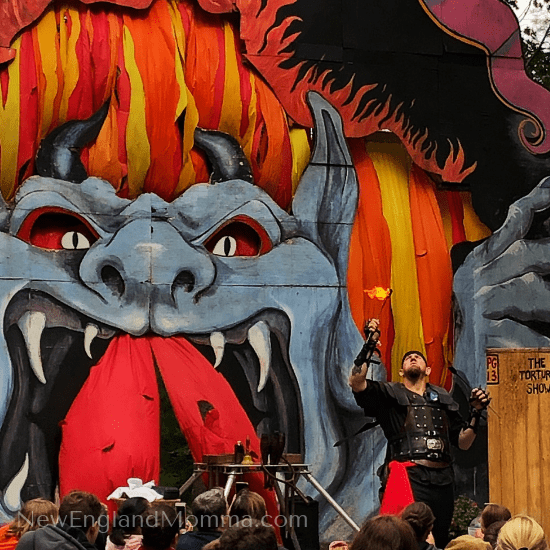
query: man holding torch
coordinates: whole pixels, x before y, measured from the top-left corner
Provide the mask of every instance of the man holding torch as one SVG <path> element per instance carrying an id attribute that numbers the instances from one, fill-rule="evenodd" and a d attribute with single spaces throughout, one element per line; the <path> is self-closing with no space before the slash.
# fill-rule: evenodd
<path id="1" fill-rule="evenodd" d="M 388 470 L 395 471 L 406 468 L 406 474 L 414 500 L 424 502 L 430 506 L 436 518 L 433 530 L 436 546 L 442 549 L 447 544 L 449 527 L 452 519 L 454 503 L 454 479 L 450 449 L 451 444 L 463 450 L 469 449 L 475 439 L 481 413 L 489 404 L 489 395 L 480 388 L 473 389 L 470 397 L 471 411 L 467 423 L 460 415 L 457 404 L 445 389 L 429 384 L 430 369 L 423 354 L 418 351 L 409 351 L 403 356 L 400 374 L 402 382 L 379 382 L 367 379 L 368 364 L 379 335 L 377 319 L 371 319 L 365 330 L 367 340 L 356 361 L 349 380 L 357 404 L 364 409 L 366 416 L 375 417 L 380 425 L 388 442 L 382 477 L 383 491 L 388 477 Z"/>

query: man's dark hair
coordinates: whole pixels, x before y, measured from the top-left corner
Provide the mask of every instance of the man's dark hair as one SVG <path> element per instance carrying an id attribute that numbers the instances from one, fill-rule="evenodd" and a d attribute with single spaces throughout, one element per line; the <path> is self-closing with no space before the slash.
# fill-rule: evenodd
<path id="1" fill-rule="evenodd" d="M 426 504 L 422 502 L 414 502 L 406 507 L 401 514 L 401 518 L 407 522 L 412 528 L 415 533 L 416 538 L 418 542 L 424 542 L 432 529 L 435 521 L 435 517 L 430 507 Z"/>
<path id="2" fill-rule="evenodd" d="M 414 532 L 411 526 L 405 521 L 398 517 L 389 515 L 387 516 L 377 516 L 365 522 L 351 544 L 350 550 L 417 550 L 418 546 Z"/>
<path id="3" fill-rule="evenodd" d="M 145 498 L 139 497 L 133 497 L 123 501 L 119 507 L 116 515 L 113 520 L 112 530 L 109 537 L 112 543 L 117 546 L 124 546 L 126 538 L 133 534 L 140 534 L 144 523 L 144 519 L 149 507 L 149 503 Z"/>
<path id="4" fill-rule="evenodd" d="M 191 504 L 193 514 L 197 520 L 194 526 L 196 530 L 215 530 L 223 525 L 223 518 L 227 513 L 227 502 L 222 488 L 215 488 L 198 495 Z"/>
<path id="5" fill-rule="evenodd" d="M 483 531 L 493 523 L 501 521 L 507 521 L 511 518 L 511 514 L 510 510 L 506 507 L 498 504 L 491 503 L 486 505 L 481 514 L 481 527 Z"/>
<path id="6" fill-rule="evenodd" d="M 483 541 L 490 543 L 493 549 L 496 548 L 497 541 L 500 530 L 508 521 L 495 521 L 488 526 L 483 532 Z"/>
<path id="7" fill-rule="evenodd" d="M 142 530 L 143 539 L 142 541 L 144 546 L 152 550 L 165 550 L 169 549 L 175 537 L 179 530 L 179 519 L 177 513 L 174 508 L 164 503 L 152 503 L 144 519 Z"/>
<path id="8" fill-rule="evenodd" d="M 248 489 L 244 489 L 238 492 L 230 508 L 229 514 L 231 522 L 236 523 L 246 518 L 250 518 L 258 520 L 262 520 L 267 514 L 265 499 L 259 494 Z"/>
<path id="9" fill-rule="evenodd" d="M 98 498 L 94 494 L 82 491 L 75 490 L 67 494 L 62 501 L 59 510 L 59 522 L 64 526 L 80 529 L 84 533 L 98 521 L 100 517 L 104 512 L 103 506 Z"/>
<path id="10" fill-rule="evenodd" d="M 274 529 L 269 525 L 264 524 L 260 521 L 254 519 L 246 518 L 227 529 L 223 532 L 219 540 L 219 550 L 277 550 L 278 546 Z"/>
<path id="11" fill-rule="evenodd" d="M 419 351 L 415 350 L 409 350 L 411 351 L 407 351 L 403 356 L 401 362 L 401 366 L 404 363 L 406 358 L 411 355 L 415 354 L 421 357 L 427 365 L 427 360 L 423 353 Z"/>

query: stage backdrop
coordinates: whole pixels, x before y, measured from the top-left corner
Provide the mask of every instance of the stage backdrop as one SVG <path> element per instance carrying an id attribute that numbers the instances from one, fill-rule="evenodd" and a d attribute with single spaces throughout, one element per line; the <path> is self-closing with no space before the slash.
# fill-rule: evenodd
<path id="1" fill-rule="evenodd" d="M 549 173 L 548 92 L 528 79 L 524 71 L 518 25 L 511 11 L 497 0 L 389 0 L 385 3 L 350 0 L 124 0 L 100 2 L 4 1 L 0 34 L 0 183 L 2 192 L 0 290 L 3 330 L 0 342 L 0 515 L 7 520 L 27 498 L 81 487 L 104 497 L 131 476 L 159 480 L 159 382 L 161 378 L 182 431 L 197 462 L 206 453 L 230 452 L 236 440 L 250 436 L 256 451 L 258 434 L 285 431 L 288 451 L 303 453 L 315 476 L 358 523 L 378 506 L 376 469 L 383 459 L 384 440 L 376 429 L 334 447 L 333 442 L 353 434 L 364 421 L 347 385 L 348 368 L 361 346 L 361 329 L 366 318 L 381 317 L 383 365 L 373 377 L 396 379 L 401 355 L 410 348 L 425 352 L 432 367 L 432 382 L 451 387 L 450 365 L 454 363 L 471 385 L 485 384 L 485 346 L 548 346 L 547 220 L 550 192 L 543 178 Z M 326 540 L 350 534 L 326 502 L 320 499 L 322 537 Z M 386 305 L 366 292 L 377 286 L 394 292 Z"/>

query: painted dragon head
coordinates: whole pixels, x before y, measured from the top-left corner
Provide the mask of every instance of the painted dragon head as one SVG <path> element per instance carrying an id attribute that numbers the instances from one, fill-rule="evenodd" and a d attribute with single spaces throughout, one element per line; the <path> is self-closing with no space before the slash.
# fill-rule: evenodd
<path id="1" fill-rule="evenodd" d="M 242 412 L 257 434 L 278 430 L 286 434 L 288 452 L 303 453 L 315 477 L 359 522 L 375 506 L 374 464 L 385 446 L 377 432 L 335 449 L 332 444 L 360 424 L 362 413 L 355 405 L 346 382 L 349 365 L 362 340 L 350 316 L 345 285 L 349 239 L 357 204 L 358 185 L 337 112 L 317 93 L 309 96 L 317 136 L 314 153 L 299 185 L 290 214 L 282 210 L 265 192 L 253 184 L 247 161 L 234 139 L 224 134 L 197 129 L 196 142 L 206 153 L 213 167 L 210 183 L 196 184 L 170 204 L 149 193 L 134 200 L 119 198 L 109 183 L 85 174 L 76 150 L 96 135 L 106 112 L 98 112 L 90 120 L 69 122 L 46 138 L 37 157 L 38 176 L 30 177 L 20 188 L 13 205 L 3 205 L 1 216 L 0 306 L 4 322 L 0 348 L 0 520 L 13 516 L 23 499 L 53 495 L 58 479 L 84 467 L 87 451 L 81 453 L 81 462 L 58 468 L 61 428 L 79 393 L 100 367 L 110 373 L 126 368 L 119 359 L 106 366 L 108 351 L 125 338 L 136 346 L 145 341 L 153 351 L 147 373 L 159 370 L 195 460 L 213 449 L 202 431 L 217 410 L 226 441 L 233 442 L 245 433 L 234 423 Z M 335 514 L 321 501 L 322 528 L 335 525 Z M 146 416 L 133 421 L 145 432 Z M 87 428 L 82 434 L 83 446 L 92 438 Z M 229 402 L 221 392 L 235 395 L 239 403 Z M 119 390 L 120 407 L 125 405 L 124 389 Z M 354 457 L 362 456 L 360 465 L 353 465 Z M 149 402 L 156 396 L 139 395 Z M 88 412 L 98 422 L 97 411 Z"/>

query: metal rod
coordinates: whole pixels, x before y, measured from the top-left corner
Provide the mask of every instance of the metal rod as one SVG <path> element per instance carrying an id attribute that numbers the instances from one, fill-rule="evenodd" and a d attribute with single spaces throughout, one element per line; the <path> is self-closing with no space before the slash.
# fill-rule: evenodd
<path id="1" fill-rule="evenodd" d="M 360 528 L 345 511 L 330 495 L 314 477 L 309 473 L 303 473 L 302 475 L 316 488 L 318 492 L 326 498 L 328 502 L 356 532 L 360 532 Z"/>
<path id="2" fill-rule="evenodd" d="M 224 495 L 226 499 L 227 500 L 228 500 L 231 490 L 236 478 L 237 474 L 234 470 L 228 476 L 224 491 Z"/>
<path id="3" fill-rule="evenodd" d="M 281 514 L 286 517 L 287 515 L 287 511 L 286 500 L 282 493 L 280 488 L 277 482 L 274 485 L 274 489 L 276 493 L 279 502 Z"/>
<path id="4" fill-rule="evenodd" d="M 193 473 L 193 475 L 180 487 L 179 492 L 180 496 L 195 483 L 195 481 L 205 472 L 201 471 L 197 471 Z"/>
<path id="5" fill-rule="evenodd" d="M 301 550 L 301 547 L 295 531 L 293 527 L 291 527 L 290 530 L 290 534 L 291 540 L 294 546 L 295 550 Z"/>
<path id="6" fill-rule="evenodd" d="M 302 550 L 297 537 L 294 528 L 292 517 L 292 513 L 290 509 L 290 503 L 293 499 L 291 498 L 287 500 L 283 494 L 277 481 L 275 481 L 274 486 L 275 492 L 276 492 L 280 507 L 280 511 L 286 520 L 286 524 L 284 528 L 286 533 L 290 534 L 290 537 L 295 550 Z M 285 489 L 285 494 L 288 487 L 288 485 Z"/>

